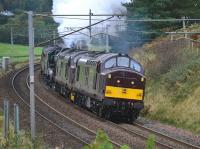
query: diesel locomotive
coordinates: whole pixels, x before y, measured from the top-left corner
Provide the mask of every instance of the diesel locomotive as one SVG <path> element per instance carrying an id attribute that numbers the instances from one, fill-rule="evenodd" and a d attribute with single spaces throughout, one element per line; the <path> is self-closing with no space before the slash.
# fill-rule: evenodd
<path id="1" fill-rule="evenodd" d="M 41 73 L 46 83 L 50 86 L 56 91 L 63 95 L 67 99 L 80 106 L 86 108 L 95 113 L 100 117 L 107 119 L 117 118 L 129 120 L 127 121 L 132 122 L 138 117 L 139 113 L 144 107 L 144 100 L 145 84 L 146 80 L 143 67 L 138 62 L 127 55 L 123 54 L 100 52 L 94 52 L 83 50 L 65 48 L 58 46 L 50 46 L 44 48 L 42 53 L 41 60 Z"/>

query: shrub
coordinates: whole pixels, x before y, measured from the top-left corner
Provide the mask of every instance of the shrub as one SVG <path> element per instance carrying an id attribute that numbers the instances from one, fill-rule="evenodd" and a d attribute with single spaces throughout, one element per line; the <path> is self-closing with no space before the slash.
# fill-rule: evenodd
<path id="1" fill-rule="evenodd" d="M 23 131 L 20 132 L 18 136 L 15 135 L 13 126 L 11 125 L 10 124 L 9 138 L 7 139 L 3 138 L 3 136 L 1 132 L 0 135 L 0 148 L 7 149 L 35 149 L 35 148 L 38 149 L 44 149 L 44 143 L 40 140 L 42 139 L 37 138 L 35 142 L 33 143 L 31 140 L 30 134 L 26 133 Z"/>
<path id="2" fill-rule="evenodd" d="M 109 142 L 109 139 L 106 133 L 105 133 L 101 130 L 100 129 L 97 133 L 97 135 L 95 141 L 91 144 L 87 146 L 84 147 L 84 149 L 112 149 L 114 148 L 112 144 L 112 143 Z M 120 148 L 123 149 L 131 149 L 126 145 L 124 145 Z"/>
<path id="3" fill-rule="evenodd" d="M 150 135 L 147 141 L 146 148 L 149 149 L 155 149 L 155 136 L 154 135 Z"/>

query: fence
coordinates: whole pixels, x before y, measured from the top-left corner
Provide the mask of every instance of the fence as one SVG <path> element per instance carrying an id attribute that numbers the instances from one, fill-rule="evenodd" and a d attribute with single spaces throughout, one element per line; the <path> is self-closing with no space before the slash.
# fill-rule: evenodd
<path id="1" fill-rule="evenodd" d="M 2 69 L 2 59 L 0 59 L 0 69 Z"/>
<path id="2" fill-rule="evenodd" d="M 9 122 L 10 124 L 10 104 L 8 100 L 6 99 L 4 99 L 4 103 L 3 116 L 3 135 L 6 140 L 10 139 L 9 138 L 9 134 L 10 130 L 9 132 L 10 125 Z M 14 131 L 17 137 L 19 134 L 19 106 L 16 104 L 14 104 Z"/>

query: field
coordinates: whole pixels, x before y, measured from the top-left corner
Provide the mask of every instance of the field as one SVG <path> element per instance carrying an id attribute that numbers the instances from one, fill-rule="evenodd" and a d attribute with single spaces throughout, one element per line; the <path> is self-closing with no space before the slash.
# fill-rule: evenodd
<path id="1" fill-rule="evenodd" d="M 0 59 L 4 56 L 6 56 L 11 57 L 11 61 L 14 63 L 27 61 L 28 59 L 28 46 L 17 45 L 13 45 L 13 46 L 10 44 L 0 43 Z M 41 53 L 41 48 L 35 48 L 35 56 L 36 58 L 40 57 Z"/>
<path id="2" fill-rule="evenodd" d="M 193 47 L 184 40 L 171 42 L 169 39 L 163 38 L 161 43 L 160 39 L 144 46 L 144 47 L 138 50 L 132 55 L 142 63 L 146 70 L 147 82 L 146 89 L 145 104 L 145 108 L 143 112 L 143 116 L 154 120 L 173 125 L 177 127 L 186 129 L 198 134 L 200 134 L 200 69 L 200 47 Z"/>

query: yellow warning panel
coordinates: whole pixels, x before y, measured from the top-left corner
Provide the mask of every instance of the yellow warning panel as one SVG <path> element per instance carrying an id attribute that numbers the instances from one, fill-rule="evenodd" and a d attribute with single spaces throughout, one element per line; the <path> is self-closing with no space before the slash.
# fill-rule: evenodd
<path id="1" fill-rule="evenodd" d="M 106 86 L 105 97 L 115 98 L 126 99 L 138 100 L 142 100 L 143 98 L 144 91 L 141 89 L 134 89 L 128 88 L 118 87 L 110 86 Z"/>
<path id="2" fill-rule="evenodd" d="M 75 98 L 75 97 L 71 92 L 70 96 L 70 100 L 74 102 Z"/>

